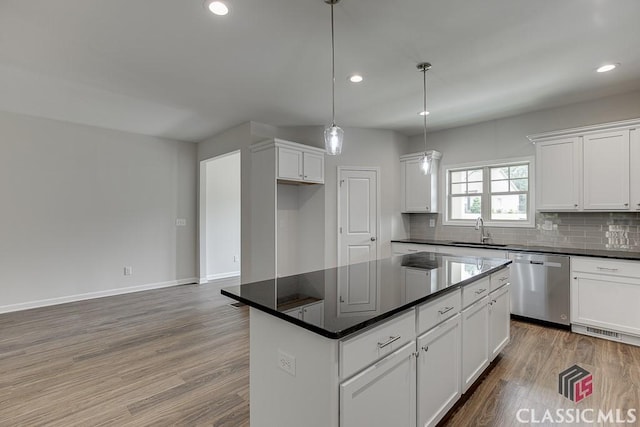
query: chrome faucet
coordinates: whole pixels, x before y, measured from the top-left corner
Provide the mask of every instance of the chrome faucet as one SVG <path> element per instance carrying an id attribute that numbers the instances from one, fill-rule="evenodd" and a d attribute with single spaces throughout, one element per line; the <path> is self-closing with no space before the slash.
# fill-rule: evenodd
<path id="1" fill-rule="evenodd" d="M 480 243 L 486 243 L 490 238 L 489 234 L 485 235 L 484 222 L 483 218 L 482 217 L 478 217 L 476 221 L 475 228 L 475 230 L 480 230 Z"/>

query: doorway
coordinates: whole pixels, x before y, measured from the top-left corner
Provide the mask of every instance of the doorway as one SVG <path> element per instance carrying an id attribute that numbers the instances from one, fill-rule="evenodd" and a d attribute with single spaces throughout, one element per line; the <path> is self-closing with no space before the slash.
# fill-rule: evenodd
<path id="1" fill-rule="evenodd" d="M 199 231 L 200 249 L 200 283 L 240 277 L 241 225 L 241 159 L 240 150 L 200 162 L 200 227 Z"/>
<path id="2" fill-rule="evenodd" d="M 379 304 L 379 274 L 377 265 L 374 261 L 378 259 L 378 239 L 380 227 L 380 199 L 378 183 L 380 171 L 378 167 L 338 167 L 338 265 L 347 267 L 339 269 L 338 282 L 339 301 L 338 314 L 376 312 Z"/>

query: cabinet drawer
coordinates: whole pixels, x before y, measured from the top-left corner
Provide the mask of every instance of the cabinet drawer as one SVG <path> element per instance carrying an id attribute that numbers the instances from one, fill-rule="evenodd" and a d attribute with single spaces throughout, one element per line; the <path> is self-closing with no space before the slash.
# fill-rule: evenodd
<path id="1" fill-rule="evenodd" d="M 430 329 L 440 323 L 459 313 L 461 309 L 461 292 L 459 289 L 451 293 L 438 298 L 425 304 L 420 306 L 417 313 L 418 318 L 417 325 L 417 332 L 420 333 L 424 332 Z"/>
<path id="2" fill-rule="evenodd" d="M 625 277 L 630 277 L 635 278 L 640 277 L 640 262 L 617 260 L 615 261 L 598 258 L 581 258 L 571 257 L 572 272 L 578 272 Z"/>
<path id="3" fill-rule="evenodd" d="M 477 281 L 462 288 L 462 307 L 464 308 L 468 306 L 481 298 L 485 297 L 489 293 L 490 289 L 490 279 L 488 276 Z"/>
<path id="4" fill-rule="evenodd" d="M 352 338 L 340 342 L 340 378 L 345 379 L 384 356 L 400 348 L 401 346 L 415 338 L 415 311 L 412 309 L 406 313 L 385 322 Z"/>
<path id="5" fill-rule="evenodd" d="M 509 283 L 510 283 L 510 268 L 508 267 L 495 273 L 490 276 L 490 290 L 493 291 Z"/>
<path id="6" fill-rule="evenodd" d="M 393 255 L 394 254 L 407 254 L 419 252 L 436 252 L 436 247 L 431 245 L 424 244 L 406 243 L 397 243 L 393 242 L 391 245 Z"/>

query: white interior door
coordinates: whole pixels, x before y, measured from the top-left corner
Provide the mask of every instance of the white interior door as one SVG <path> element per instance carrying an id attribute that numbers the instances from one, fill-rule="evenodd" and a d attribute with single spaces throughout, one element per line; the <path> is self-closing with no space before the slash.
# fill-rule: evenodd
<path id="1" fill-rule="evenodd" d="M 348 267 L 341 269 L 338 279 L 340 298 L 339 313 L 351 313 L 377 310 L 378 279 L 376 263 L 364 264 L 357 264 L 362 262 L 375 261 L 378 257 L 379 199 L 378 179 L 379 171 L 375 168 L 339 168 L 338 173 L 339 193 L 339 224 L 338 249 L 339 265 Z"/>

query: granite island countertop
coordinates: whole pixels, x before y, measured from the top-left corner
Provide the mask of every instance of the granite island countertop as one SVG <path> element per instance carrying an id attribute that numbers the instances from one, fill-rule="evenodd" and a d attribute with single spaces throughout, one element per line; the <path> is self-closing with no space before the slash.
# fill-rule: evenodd
<path id="1" fill-rule="evenodd" d="M 412 307 L 462 287 L 507 267 L 512 261 L 505 259 L 455 256 L 428 252 L 396 256 L 390 258 L 239 285 L 221 289 L 221 294 L 330 339 L 341 339 Z M 287 313 L 297 306 L 317 305 L 317 309 L 322 310 L 321 316 L 306 320 Z M 412 281 L 410 288 L 402 277 L 408 270 L 422 278 L 419 282 Z"/>
<path id="2" fill-rule="evenodd" d="M 479 245 L 472 242 L 466 243 L 447 240 L 415 239 L 409 238 L 407 239 L 397 239 L 391 240 L 391 242 L 402 243 L 409 243 L 429 245 L 477 248 L 509 251 L 516 252 L 524 252 L 550 254 L 605 258 L 627 260 L 640 260 L 640 251 L 624 251 L 593 249 L 586 249 L 523 245 L 519 244 L 494 245 L 490 244 Z"/>

